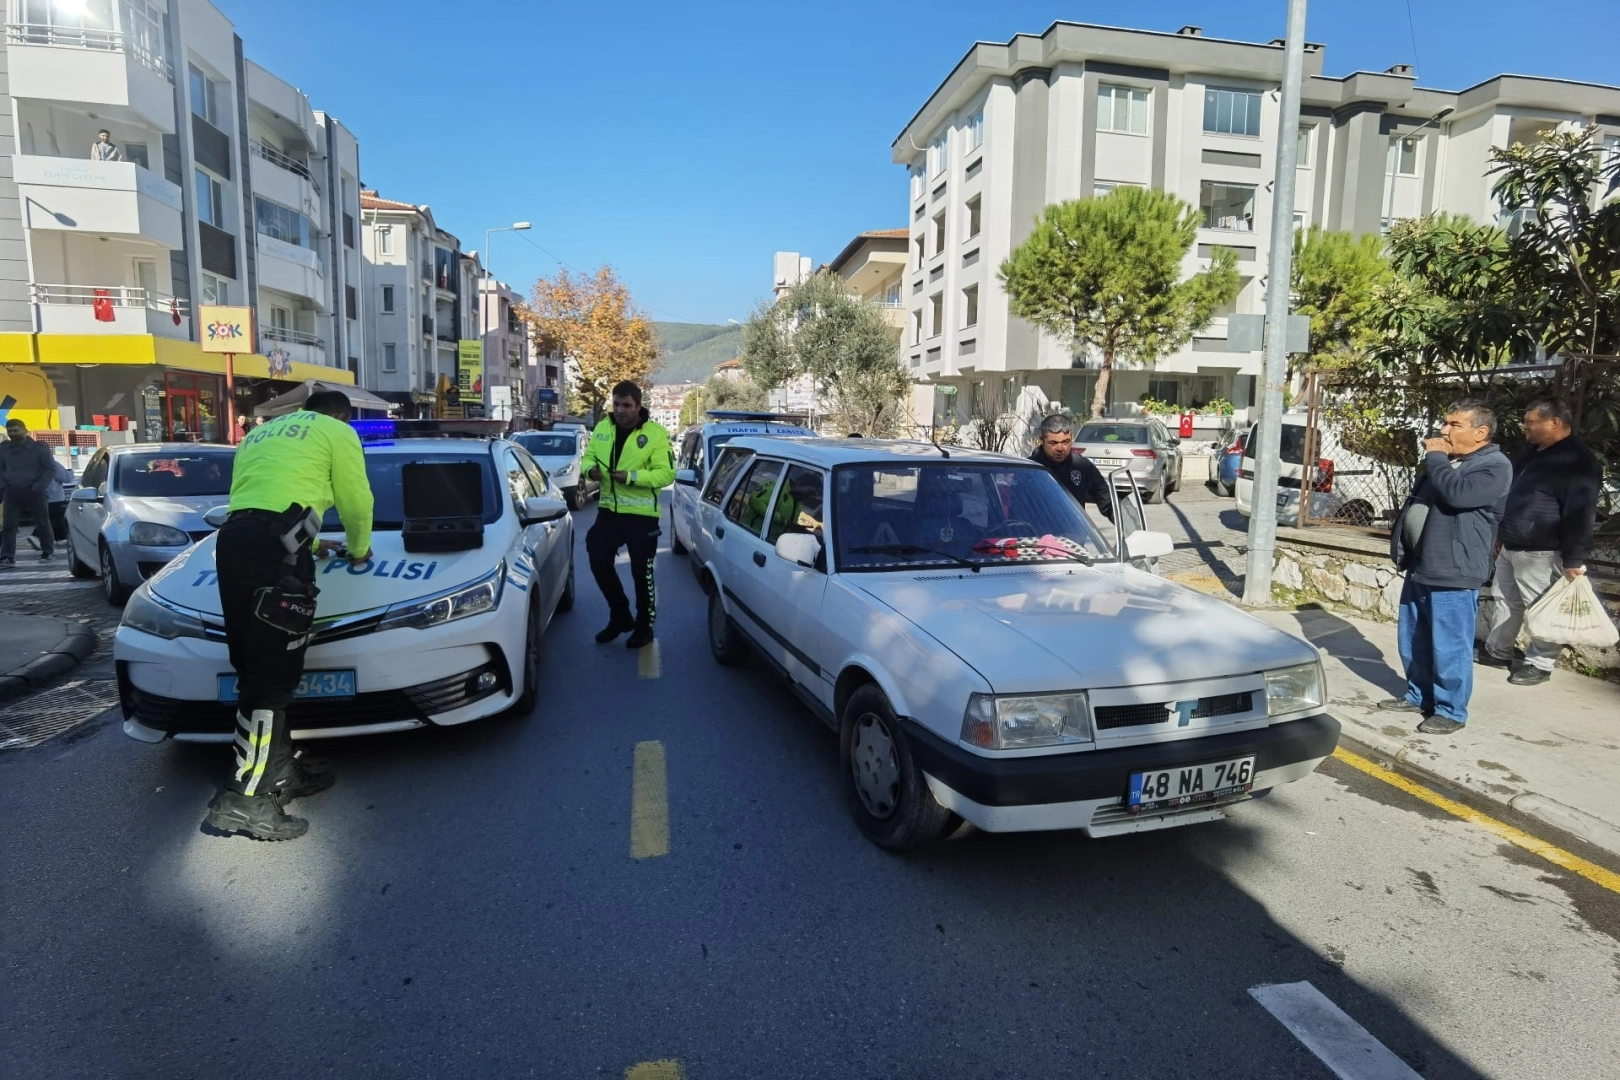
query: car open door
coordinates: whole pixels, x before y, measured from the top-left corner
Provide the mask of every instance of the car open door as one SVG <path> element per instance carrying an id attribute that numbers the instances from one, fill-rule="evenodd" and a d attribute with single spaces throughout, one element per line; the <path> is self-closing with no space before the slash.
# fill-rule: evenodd
<path id="1" fill-rule="evenodd" d="M 1111 490 L 1116 552 L 1121 559 L 1127 559 L 1127 540 L 1133 533 L 1146 531 L 1145 511 L 1139 489 L 1129 469 L 1120 467 L 1109 474 L 1109 485 Z M 1151 573 L 1157 573 L 1157 559 L 1131 559 L 1132 565 Z"/>

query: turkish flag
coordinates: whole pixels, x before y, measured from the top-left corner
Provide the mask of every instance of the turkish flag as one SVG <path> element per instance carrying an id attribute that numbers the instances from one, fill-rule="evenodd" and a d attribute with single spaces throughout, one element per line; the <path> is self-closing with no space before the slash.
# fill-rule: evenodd
<path id="1" fill-rule="evenodd" d="M 178 302 L 176 298 L 171 298 L 170 303 L 172 320 L 174 325 L 179 326 L 182 320 L 178 307 Z"/>
<path id="2" fill-rule="evenodd" d="M 110 295 L 110 291 L 106 289 L 94 289 L 93 294 L 93 306 L 94 316 L 97 321 L 110 322 L 115 321 L 114 309 Z"/>

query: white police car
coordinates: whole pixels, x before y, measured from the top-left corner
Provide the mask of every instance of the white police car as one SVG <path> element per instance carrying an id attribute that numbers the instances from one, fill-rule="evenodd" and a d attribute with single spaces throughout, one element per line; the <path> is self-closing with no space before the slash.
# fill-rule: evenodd
<path id="1" fill-rule="evenodd" d="M 721 447 L 740 436 L 783 436 L 814 437 L 817 433 L 807 426 L 793 422 L 779 413 L 714 410 L 707 413 L 708 421 L 687 429 L 681 437 L 677 454 L 677 475 L 671 496 L 671 551 L 679 556 L 692 546 L 696 528 L 699 493 L 704 485 L 707 469 L 715 460 Z"/>
<path id="2" fill-rule="evenodd" d="M 536 704 L 542 635 L 554 613 L 574 604 L 573 525 L 556 486 L 520 446 L 488 435 L 491 422 L 359 421 L 375 504 L 372 557 L 362 564 L 333 559 L 317 561 L 317 628 L 289 717 L 293 738 L 344 736 L 464 723 L 508 710 L 525 714 Z M 132 594 L 115 637 L 114 655 L 126 734 L 141 740 L 230 741 L 233 730 L 235 679 L 225 642 L 214 559 L 216 538 L 210 535 L 173 560 Z M 404 478 L 434 473 L 408 467 L 427 465 L 476 470 L 478 491 L 428 492 L 468 510 L 461 540 L 423 545 L 405 539 L 408 507 L 422 501 Z M 336 513 L 328 514 L 324 538 L 342 538 Z"/>

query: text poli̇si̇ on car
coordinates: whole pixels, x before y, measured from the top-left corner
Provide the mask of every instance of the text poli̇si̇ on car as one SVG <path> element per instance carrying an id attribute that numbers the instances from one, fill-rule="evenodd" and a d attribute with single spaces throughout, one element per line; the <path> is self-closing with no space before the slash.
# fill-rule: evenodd
<path id="1" fill-rule="evenodd" d="M 876 441 L 739 438 L 725 448 L 699 499 L 700 577 L 708 593 L 710 650 L 722 664 L 759 654 L 837 731 L 851 810 L 867 837 L 889 849 L 913 848 L 948 833 L 961 817 L 987 832 L 1077 828 L 1098 836 L 1216 819 L 1227 805 L 1302 778 L 1335 748 L 1340 725 L 1326 713 L 1321 660 L 1312 646 L 1220 601 L 1166 581 L 1115 558 L 1122 546 L 1134 561 L 1169 553 L 1169 536 L 1139 531 L 1110 547 L 1063 488 L 1040 465 L 989 453 Z M 1116 505 L 1115 520 L 1140 520 L 1138 507 Z"/>
<path id="2" fill-rule="evenodd" d="M 367 472 L 375 501 L 372 556 L 368 561 L 318 560 L 316 631 L 289 719 L 293 738 L 364 734 L 467 722 L 504 711 L 528 712 L 537 698 L 542 635 L 554 612 L 572 607 L 574 592 L 572 521 L 555 487 L 520 446 L 484 435 L 488 422 L 360 422 Z M 175 559 L 131 595 L 115 637 L 114 656 L 127 734 L 142 740 L 229 741 L 233 731 L 235 680 L 224 637 L 214 558 L 215 538 L 210 536 Z M 328 514 L 323 538 L 342 539 L 336 513 Z"/>

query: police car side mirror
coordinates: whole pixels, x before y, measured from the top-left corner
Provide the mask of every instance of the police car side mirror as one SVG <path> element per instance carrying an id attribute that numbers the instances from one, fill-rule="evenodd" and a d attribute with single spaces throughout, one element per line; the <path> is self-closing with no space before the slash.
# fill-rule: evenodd
<path id="1" fill-rule="evenodd" d="M 216 530 L 222 527 L 230 513 L 228 504 L 213 507 L 204 513 L 203 518 L 204 522 Z"/>
<path id="2" fill-rule="evenodd" d="M 821 551 L 821 543 L 812 535 L 804 533 L 787 533 L 779 537 L 775 545 L 776 554 L 787 561 L 808 567 L 814 567 Z"/>
<path id="3" fill-rule="evenodd" d="M 697 486 L 699 482 L 698 474 L 695 470 L 689 469 L 682 469 L 676 472 L 675 483 L 687 486 Z"/>
<path id="4" fill-rule="evenodd" d="M 1174 549 L 1173 539 L 1168 533 L 1140 530 L 1130 534 L 1125 542 L 1127 556 L 1132 559 L 1154 559 L 1170 555 Z"/>
<path id="5" fill-rule="evenodd" d="M 561 500 L 547 497 L 532 497 L 524 500 L 522 514 L 522 524 L 527 525 L 544 523 L 559 520 L 568 514 L 567 504 Z"/>

